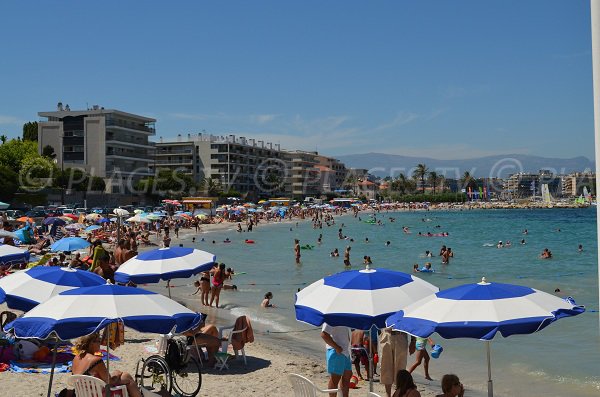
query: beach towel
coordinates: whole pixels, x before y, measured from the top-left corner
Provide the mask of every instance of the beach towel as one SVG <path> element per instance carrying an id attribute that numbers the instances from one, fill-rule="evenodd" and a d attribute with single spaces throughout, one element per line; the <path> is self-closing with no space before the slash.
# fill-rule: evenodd
<path id="1" fill-rule="evenodd" d="M 115 349 L 124 343 L 124 325 L 120 321 L 116 323 L 111 323 L 104 329 L 101 340 L 101 345 L 106 346 L 110 343 L 110 348 Z M 107 342 L 108 330 L 110 326 L 110 341 Z"/>
<path id="2" fill-rule="evenodd" d="M 51 363 L 44 363 L 29 361 L 11 361 L 9 371 L 16 373 L 36 373 L 49 374 L 51 371 Z M 70 372 L 72 361 L 64 364 L 56 364 L 54 371 L 56 373 L 65 373 Z"/>
<path id="3" fill-rule="evenodd" d="M 231 343 L 234 350 L 240 350 L 244 347 L 245 343 L 251 343 L 254 341 L 253 330 L 251 325 L 250 320 L 247 316 L 239 316 L 236 320 L 233 331 L 240 330 L 246 328 L 243 332 L 234 334 L 231 339 Z"/>

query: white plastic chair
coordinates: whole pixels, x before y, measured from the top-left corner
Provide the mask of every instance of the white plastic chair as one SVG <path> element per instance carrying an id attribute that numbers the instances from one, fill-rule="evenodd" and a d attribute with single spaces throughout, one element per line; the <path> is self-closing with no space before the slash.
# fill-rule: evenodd
<path id="1" fill-rule="evenodd" d="M 76 396 L 79 397 L 93 397 L 104 396 L 106 383 L 96 377 L 85 375 L 72 375 L 70 378 L 68 383 L 74 387 Z M 111 387 L 111 395 L 120 395 L 115 393 L 115 392 L 119 391 L 121 397 L 129 397 L 126 385 Z"/>
<path id="2" fill-rule="evenodd" d="M 232 339 L 233 335 L 246 331 L 248 327 L 238 330 L 233 331 L 234 325 L 230 326 L 224 327 L 219 328 L 219 337 L 222 339 L 226 338 L 226 340 L 222 341 L 220 352 L 215 355 L 217 362 L 216 367 L 220 370 L 224 369 L 222 368 L 228 369 L 227 360 L 228 362 L 229 356 L 227 352 L 229 345 Z M 246 348 L 242 347 L 241 351 L 244 362 L 244 366 L 247 366 L 247 361 L 245 353 L 245 349 Z M 234 350 L 235 357 L 238 358 L 238 350 Z"/>
<path id="3" fill-rule="evenodd" d="M 369 392 L 367 396 L 368 397 L 382 397 L 378 394 L 373 392 Z"/>
<path id="4" fill-rule="evenodd" d="M 340 389 L 319 389 L 313 382 L 306 378 L 300 375 L 296 374 L 288 374 L 288 379 L 292 387 L 293 392 L 295 397 L 317 397 L 319 392 L 323 394 L 332 393 L 336 393 L 341 394 Z"/>

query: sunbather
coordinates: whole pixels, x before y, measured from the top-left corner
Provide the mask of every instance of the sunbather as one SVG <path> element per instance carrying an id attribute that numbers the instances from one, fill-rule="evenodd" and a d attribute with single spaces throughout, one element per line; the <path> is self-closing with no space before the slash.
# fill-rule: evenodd
<path id="1" fill-rule="evenodd" d="M 83 337 L 78 340 L 75 346 L 79 354 L 73 358 L 72 371 L 73 375 L 87 375 L 95 377 L 104 381 L 112 386 L 126 385 L 129 396 L 134 397 L 143 397 L 130 373 L 118 371 L 113 371 L 112 375 L 109 374 L 105 365 L 101 357 L 94 355 L 100 351 L 100 335 L 96 333 Z"/>
<path id="2" fill-rule="evenodd" d="M 223 340 L 219 338 L 219 333 L 215 325 L 211 324 L 206 324 L 204 321 L 197 327 L 183 334 L 188 337 L 188 344 L 195 344 L 199 347 L 205 347 L 207 351 L 207 365 L 210 367 L 215 365 L 216 361 L 215 354 L 221 346 Z M 194 352 L 195 348 L 190 351 Z"/>

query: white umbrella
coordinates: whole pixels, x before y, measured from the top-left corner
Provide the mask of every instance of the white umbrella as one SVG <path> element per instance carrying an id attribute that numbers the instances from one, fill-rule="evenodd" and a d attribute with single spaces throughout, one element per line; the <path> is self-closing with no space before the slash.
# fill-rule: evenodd
<path id="1" fill-rule="evenodd" d="M 119 208 L 115 208 L 113 211 L 114 214 L 120 217 L 128 216 L 130 215 L 129 211 L 128 211 L 124 209 Z"/>
<path id="2" fill-rule="evenodd" d="M 151 223 L 151 220 L 146 217 L 140 216 L 140 214 L 138 214 L 134 216 L 127 219 L 128 222 L 147 223 Z"/>

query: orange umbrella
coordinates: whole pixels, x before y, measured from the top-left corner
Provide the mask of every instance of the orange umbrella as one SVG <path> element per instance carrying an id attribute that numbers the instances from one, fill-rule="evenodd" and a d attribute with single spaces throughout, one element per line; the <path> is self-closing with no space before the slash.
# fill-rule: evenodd
<path id="1" fill-rule="evenodd" d="M 29 217 L 24 216 L 17 219 L 16 220 L 16 221 L 21 222 L 26 222 L 35 223 L 35 221 L 34 219 Z"/>

